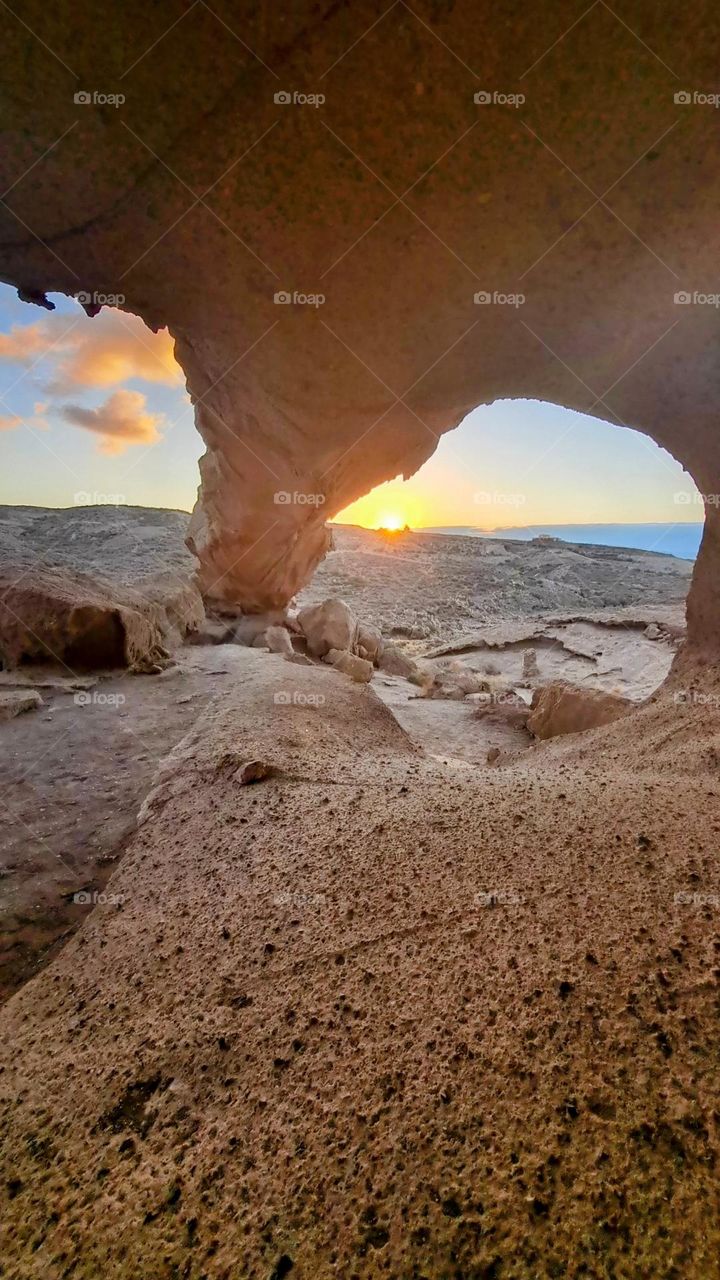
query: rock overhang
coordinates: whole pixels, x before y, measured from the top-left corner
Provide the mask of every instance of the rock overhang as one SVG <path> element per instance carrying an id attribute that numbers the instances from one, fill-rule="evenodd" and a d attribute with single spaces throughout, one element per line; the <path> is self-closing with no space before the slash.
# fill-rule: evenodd
<path id="1" fill-rule="evenodd" d="M 50 14 L 38 3 L 5 20 L 9 104 L 0 172 L 0 276 L 38 301 L 48 290 L 121 296 L 123 307 L 172 332 L 206 448 L 191 540 L 205 597 L 251 610 L 280 607 L 305 582 L 329 544 L 324 520 L 387 477 L 412 474 L 470 409 L 501 397 L 541 398 L 641 430 L 675 454 L 707 495 L 720 488 L 715 409 L 719 392 L 717 307 L 697 301 L 710 293 L 717 182 L 710 168 L 715 114 L 696 92 L 713 79 L 713 49 L 720 17 L 707 2 L 667 19 L 647 0 L 636 0 L 619 19 L 607 6 L 555 5 L 552 18 L 506 5 L 407 6 L 296 3 L 288 13 L 252 4 L 171 5 L 159 14 L 135 3 Z M 690 642 L 711 653 L 717 628 L 717 509 L 712 506 L 689 606 Z"/>

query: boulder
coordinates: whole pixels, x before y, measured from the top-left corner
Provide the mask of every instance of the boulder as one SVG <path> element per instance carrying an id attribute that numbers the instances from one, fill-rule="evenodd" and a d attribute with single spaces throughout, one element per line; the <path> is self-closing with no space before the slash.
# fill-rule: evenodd
<path id="1" fill-rule="evenodd" d="M 454 662 L 451 666 L 439 669 L 434 672 L 425 687 L 423 696 L 433 699 L 462 700 L 469 695 L 488 691 L 488 681 L 474 671 L 458 662 Z"/>
<path id="2" fill-rule="evenodd" d="M 378 660 L 379 669 L 390 675 L 399 676 L 407 679 L 418 670 L 416 663 L 396 646 L 391 644 L 385 644 Z"/>
<path id="3" fill-rule="evenodd" d="M 324 656 L 323 660 L 331 665 L 337 670 L 348 676 L 354 681 L 360 683 L 368 683 L 373 677 L 373 666 L 371 662 L 349 652 L 332 649 Z"/>
<path id="4" fill-rule="evenodd" d="M 284 619 L 284 610 L 276 610 L 268 612 L 242 615 L 236 623 L 232 637 L 234 643 L 248 647 L 265 647 L 264 636 L 268 628 L 281 625 Z"/>
<path id="5" fill-rule="evenodd" d="M 268 628 L 265 633 L 265 642 L 269 650 L 273 653 L 280 654 L 288 658 L 293 658 L 293 648 L 289 632 L 284 626 L 275 625 Z"/>
<path id="6" fill-rule="evenodd" d="M 530 715 L 527 720 L 527 728 L 537 738 L 546 739 L 565 734 L 579 732 L 610 723 L 627 714 L 635 704 L 630 699 L 600 690 L 588 689 L 558 681 L 537 689 L 533 696 Z"/>
<path id="7" fill-rule="evenodd" d="M 309 651 L 314 656 L 323 657 L 332 649 L 351 652 L 355 649 L 358 627 L 357 620 L 348 605 L 342 600 L 331 598 L 320 604 L 306 606 L 298 612 L 297 621 L 306 639 Z"/>
<path id="8" fill-rule="evenodd" d="M 359 656 L 377 665 L 382 654 L 384 646 L 384 641 L 381 631 L 372 624 L 359 622 L 356 640 L 356 649 Z"/>
<path id="9" fill-rule="evenodd" d="M 79 671 L 128 667 L 136 671 L 161 670 L 168 656 L 167 646 L 179 641 L 180 636 L 198 628 L 204 620 L 203 602 L 197 589 L 172 573 L 142 580 L 141 589 L 57 566 L 37 565 L 31 568 L 5 565 L 0 573 L 0 660 L 6 668 L 14 669 L 22 662 L 55 662 L 65 667 L 71 675 Z"/>
<path id="10" fill-rule="evenodd" d="M 4 691 L 0 693 L 0 721 L 7 721 L 26 711 L 37 709 L 44 705 L 40 694 L 35 690 L 18 690 L 14 691 Z"/>

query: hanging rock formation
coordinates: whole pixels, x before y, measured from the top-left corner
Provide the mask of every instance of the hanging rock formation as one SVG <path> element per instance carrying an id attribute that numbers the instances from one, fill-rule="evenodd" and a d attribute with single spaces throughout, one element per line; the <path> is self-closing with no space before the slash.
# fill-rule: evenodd
<path id="1" fill-rule="evenodd" d="M 242 2 L 100 5 L 56 9 L 28 0 L 21 20 L 5 13 L 3 71 L 9 82 L 0 165 L 0 276 L 30 302 L 46 305 L 49 290 L 81 295 L 90 315 L 109 294 L 152 326 L 169 326 L 207 448 L 190 540 L 205 598 L 258 611 L 282 606 L 307 579 L 329 545 L 325 519 L 389 476 L 412 474 L 471 408 L 499 397 L 539 397 L 644 431 L 683 462 L 704 495 L 720 490 L 718 308 L 701 300 L 713 293 L 716 210 L 715 113 L 702 94 L 715 78 L 720 12 L 706 0 L 668 16 L 650 0 L 629 0 L 620 19 L 608 6 L 559 2 L 552 11 L 463 0 L 451 5 L 300 3 L 275 7 Z M 718 507 L 712 505 L 689 605 L 690 646 L 714 655 L 720 630 Z M 551 438 L 544 447 L 566 449 L 573 441 Z"/>

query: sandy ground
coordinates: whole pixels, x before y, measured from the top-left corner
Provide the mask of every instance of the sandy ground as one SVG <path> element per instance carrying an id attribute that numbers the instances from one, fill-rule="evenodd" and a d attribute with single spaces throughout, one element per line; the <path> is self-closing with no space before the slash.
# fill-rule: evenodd
<path id="1" fill-rule="evenodd" d="M 114 900 L 97 907 L 53 962 L 0 1011 L 0 1126 L 3 1274 L 7 1277 L 251 1277 L 533 1280 L 544 1277 L 711 1278 L 720 1275 L 718 1010 L 720 929 L 717 851 L 720 725 L 714 704 L 660 699 L 616 725 L 540 747 L 492 771 L 447 766 L 417 749 L 376 696 L 327 668 L 289 668 L 281 659 L 246 650 L 233 689 L 214 704 L 164 768 L 144 821 L 107 886 Z M 238 766 L 263 760 L 275 773 L 253 787 L 238 784 Z"/>

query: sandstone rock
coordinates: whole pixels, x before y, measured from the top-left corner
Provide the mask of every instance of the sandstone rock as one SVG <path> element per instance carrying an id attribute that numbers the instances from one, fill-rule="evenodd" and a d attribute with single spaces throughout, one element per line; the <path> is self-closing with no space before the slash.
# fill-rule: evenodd
<path id="1" fill-rule="evenodd" d="M 537 654 L 535 648 L 530 648 L 525 651 L 523 658 L 522 675 L 525 680 L 537 677 L 540 674 L 537 659 Z"/>
<path id="2" fill-rule="evenodd" d="M 269 612 L 253 614 L 247 614 L 240 617 L 235 626 L 232 635 L 233 642 L 247 647 L 264 647 L 264 636 L 269 627 L 280 625 L 284 619 L 284 610 L 275 610 Z"/>
<path id="3" fill-rule="evenodd" d="M 487 681 L 469 668 L 455 661 L 450 667 L 438 669 L 432 674 L 425 688 L 424 696 L 433 699 L 462 700 L 469 695 L 488 691 L 488 685 Z"/>
<path id="4" fill-rule="evenodd" d="M 661 630 L 656 623 L 652 623 L 647 626 L 643 632 L 644 637 L 654 641 L 660 639 L 662 634 Z"/>
<path id="5" fill-rule="evenodd" d="M 634 705 L 629 699 L 595 689 L 587 689 L 562 682 L 554 682 L 536 690 L 533 696 L 531 712 L 527 720 L 527 728 L 536 738 L 545 739 L 564 734 L 579 732 L 610 723 L 627 714 Z"/>
<path id="6" fill-rule="evenodd" d="M 388 674 L 408 678 L 417 670 L 417 664 L 393 644 L 384 644 L 383 650 L 378 661 L 379 668 Z"/>
<path id="7" fill-rule="evenodd" d="M 368 683 L 373 677 L 373 666 L 371 662 L 349 652 L 332 649 L 325 656 L 323 660 L 331 665 L 337 670 L 347 675 L 357 683 Z"/>
<path id="8" fill-rule="evenodd" d="M 14 691 L 0 692 L 0 721 L 7 721 L 26 711 L 37 709 L 44 705 L 40 694 L 34 690 L 18 690 Z"/>
<path id="9" fill-rule="evenodd" d="M 242 764 L 233 776 L 235 781 L 240 785 L 250 785 L 276 775 L 277 770 L 274 765 L 262 760 L 251 760 Z"/>
<path id="10" fill-rule="evenodd" d="M 356 648 L 359 655 L 377 666 L 385 645 L 381 631 L 372 624 L 359 622 L 356 641 Z"/>
<path id="11" fill-rule="evenodd" d="M 0 574 L 0 659 L 5 667 L 14 668 L 24 661 L 55 661 L 73 674 L 80 670 L 126 667 L 136 671 L 161 670 L 168 655 L 167 644 L 177 642 L 182 634 L 200 625 L 205 615 L 198 589 L 170 574 L 143 581 L 142 591 L 60 567 L 40 565 L 27 570 L 4 566 Z"/>
<path id="12" fill-rule="evenodd" d="M 294 655 L 290 634 L 286 628 L 278 625 L 273 625 L 266 630 L 264 639 L 267 646 L 272 653 L 280 654 L 291 659 Z"/>
<path id="13" fill-rule="evenodd" d="M 47 306 L 48 291 L 104 288 L 123 292 L 125 316 L 142 316 L 155 332 L 168 325 L 205 444 L 199 499 L 188 534 L 204 596 L 258 609 L 284 605 L 307 579 L 332 540 L 324 519 L 393 475 L 414 473 L 433 452 L 439 435 L 457 426 L 460 408 L 514 395 L 586 408 L 587 387 L 607 383 L 608 365 L 657 341 L 657 311 L 667 303 L 664 279 L 638 290 L 636 264 L 617 251 L 611 230 L 599 230 L 598 247 L 574 235 L 553 258 L 553 271 L 534 285 L 533 306 L 553 309 L 560 340 L 519 352 L 513 325 L 498 326 L 497 306 L 478 307 L 452 274 L 477 243 L 478 194 L 489 202 L 482 270 L 495 281 L 526 262 L 525 246 L 542 251 L 557 242 L 559 196 L 541 143 L 521 155 L 508 144 L 506 111 L 482 112 L 484 147 L 468 151 L 463 183 L 445 165 L 421 191 L 416 215 L 434 234 L 400 235 L 392 218 L 373 226 L 372 202 L 354 164 L 335 164 L 338 138 L 308 148 L 305 128 L 291 138 L 275 127 L 247 162 L 258 167 L 246 185 L 227 180 L 229 120 L 243 120 L 252 141 L 266 129 L 266 100 L 249 76 L 234 76 L 234 45 L 215 46 L 212 22 L 192 39 L 176 32 L 142 93 L 148 120 L 162 120 L 173 103 L 176 147 L 158 153 L 171 170 L 207 175 L 218 227 L 253 226 L 250 240 L 199 234 L 173 183 L 165 184 L 142 150 L 124 167 L 129 139 L 122 111 L 79 113 L 52 92 L 37 96 L 31 118 L 9 124 L 18 145 L 2 148 L 0 190 L 12 190 L 14 206 L 2 209 L 3 275 L 29 302 Z M 616 384 L 612 411 L 648 434 L 690 468 L 702 494 L 717 493 L 720 445 L 710 405 L 716 400 L 716 370 L 707 355 L 715 339 L 714 308 L 694 308 L 694 324 L 674 327 L 672 354 Z M 686 279 L 705 279 L 712 267 L 706 235 L 695 234 L 676 204 L 679 183 L 692 209 L 713 198 L 706 173 L 706 146 L 700 130 L 668 157 L 650 203 L 639 182 L 626 191 L 623 224 L 643 228 L 642 245 L 666 244 L 665 259 L 682 258 Z M 358 286 L 337 297 L 334 327 L 302 323 L 297 307 L 285 307 L 281 324 L 268 289 L 258 286 L 258 264 L 277 261 L 277 243 L 290 243 L 306 277 L 320 278 L 337 252 L 359 245 Z M 499 7 L 432 5 L 432 33 L 446 49 L 488 47 L 490 64 L 501 66 L 509 40 L 515 62 L 530 67 L 540 55 L 536 30 L 508 2 Z M 329 65 L 364 32 L 345 30 L 348 6 L 302 2 L 277 15 L 267 35 L 269 64 L 301 51 L 304 65 Z M 716 652 L 720 633 L 720 512 L 708 503 L 703 548 L 696 565 L 688 612 L 689 646 Z M 373 157 L 374 172 L 393 172 L 400 159 L 390 40 L 373 91 L 374 112 L 355 117 L 353 152 Z M 419 146 L 428 164 L 468 127 L 465 95 L 437 83 L 435 109 L 413 117 Z M 22 27 L 9 37 L 5 56 L 10 100 L 18 107 L 24 85 L 44 83 L 48 50 Z M 563 158 L 587 144 L 588 75 L 579 57 L 563 79 Z M 598 171 L 621 174 L 628 164 L 627 107 L 621 95 L 608 95 L 602 129 L 594 141 Z M 660 34 L 703 62 L 715 16 L 708 0 L 677 13 L 676 31 Z M 593 71 L 598 83 L 626 84 L 636 72 L 637 41 L 618 50 L 607 32 L 599 33 Z M 376 429 L 379 407 L 366 379 L 386 360 L 385 378 L 414 388 L 411 421 L 405 403 L 392 404 Z M 103 7 L 83 7 L 84 50 L 107 49 Z M 666 126 L 662 93 L 642 99 L 642 138 L 658 138 Z M 232 29 L 254 32 L 259 6 L 240 1 L 228 9 Z M 75 144 L 52 149 L 52 181 L 36 160 L 72 122 Z M 176 86 L 197 70 L 200 46 L 208 80 L 201 92 L 178 95 Z M 129 29 L 145 27 L 147 6 L 131 0 L 123 9 Z M 602 297 L 610 295 L 627 328 L 606 326 Z M 323 219 L 305 217 L 309 198 L 322 192 Z M 137 245 L 139 255 L 130 272 L 123 245 Z M 513 208 L 512 246 L 500 210 Z M 400 557 L 402 548 L 388 539 L 385 555 Z M 118 198 L 118 160 L 128 179 Z M 242 356 L 247 338 L 254 342 L 251 365 Z M 86 158 L 79 183 L 76 147 Z M 343 210 L 341 237 L 331 211 Z M 272 341 L 258 340 L 272 324 Z M 399 284 L 388 290 L 388 270 Z"/>
<path id="14" fill-rule="evenodd" d="M 355 646 L 358 627 L 357 620 L 347 604 L 341 600 L 331 598 L 320 604 L 306 606 L 298 612 L 297 621 L 306 639 L 310 653 L 321 658 L 332 649 L 352 652 Z"/>

